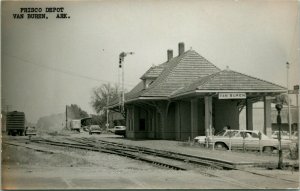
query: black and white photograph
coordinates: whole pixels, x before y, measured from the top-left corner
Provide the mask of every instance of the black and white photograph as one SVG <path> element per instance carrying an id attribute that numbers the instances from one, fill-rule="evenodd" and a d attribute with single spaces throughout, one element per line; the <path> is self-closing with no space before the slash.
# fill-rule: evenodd
<path id="1" fill-rule="evenodd" d="M 31 1 L 21 0 L 13 1 L 3 0 L 1 4 L 1 190 L 88 189 L 287 189 L 296 190 L 300 189 L 299 162 L 299 134 L 300 37 L 299 28 L 300 20 L 298 0 L 91 0 L 64 1 L 44 0 Z"/>

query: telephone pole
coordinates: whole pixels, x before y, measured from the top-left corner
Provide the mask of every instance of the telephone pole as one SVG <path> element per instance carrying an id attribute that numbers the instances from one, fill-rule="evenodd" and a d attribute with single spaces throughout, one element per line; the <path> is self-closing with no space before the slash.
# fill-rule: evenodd
<path id="1" fill-rule="evenodd" d="M 66 122 L 65 127 L 67 130 L 67 104 L 66 106 L 66 112 L 65 110 L 66 118 Z"/>
<path id="2" fill-rule="evenodd" d="M 287 64 L 287 88 L 288 104 L 288 118 L 289 134 L 289 139 L 291 139 L 291 133 L 292 135 L 291 128 L 291 117 L 290 112 L 291 114 L 290 109 L 290 104 L 289 89 L 289 62 L 285 63 Z"/>

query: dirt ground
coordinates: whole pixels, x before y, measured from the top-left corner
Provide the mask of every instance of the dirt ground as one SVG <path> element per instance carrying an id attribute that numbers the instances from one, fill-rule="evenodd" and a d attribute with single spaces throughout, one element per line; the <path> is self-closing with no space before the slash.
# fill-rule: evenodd
<path id="1" fill-rule="evenodd" d="M 50 153 L 39 152 L 25 148 L 3 144 L 2 157 L 2 189 L 61 189 L 70 188 L 75 189 L 90 188 L 107 189 L 138 188 L 169 188 L 178 189 L 182 188 L 199 189 L 227 189 L 272 188 L 299 188 L 299 171 L 285 170 L 268 170 L 260 168 L 255 169 L 251 168 L 251 171 L 263 173 L 274 177 L 259 176 L 241 171 L 236 171 L 214 170 L 206 168 L 200 168 L 188 171 L 177 171 L 168 169 L 164 169 L 139 161 L 114 155 L 75 149 L 65 149 L 55 148 L 58 152 L 50 154 Z M 205 172 L 218 175 L 218 177 L 205 176 Z"/>

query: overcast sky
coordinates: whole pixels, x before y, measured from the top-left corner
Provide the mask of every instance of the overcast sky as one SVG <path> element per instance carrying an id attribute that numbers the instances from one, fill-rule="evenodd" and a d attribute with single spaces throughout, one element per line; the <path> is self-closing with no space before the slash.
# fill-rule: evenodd
<path id="1" fill-rule="evenodd" d="M 162 1 L 156 0 L 125 1 L 61 2 L 2 2 L 2 23 L 1 27 L 2 49 L 2 72 L 2 106 L 9 105 L 9 110 L 19 110 L 25 112 L 27 120 L 35 122 L 42 116 L 64 112 L 66 104 L 77 104 L 90 113 L 95 113 L 90 105 L 92 89 L 106 82 L 118 83 L 118 55 L 123 51 L 132 51 L 136 54 L 125 58 L 125 84 L 128 91 L 132 88 L 147 69 L 153 65 L 157 65 L 167 60 L 167 49 L 173 49 L 176 57 L 178 53 L 178 42 L 184 42 L 186 50 L 192 48 L 221 69 L 228 67 L 233 70 L 269 81 L 286 87 L 286 61 L 292 63 L 290 69 L 290 88 L 299 83 L 299 25 L 298 2 L 285 0 L 269 1 L 239 1 L 235 0 L 213 1 Z M 13 13 L 20 13 L 20 9 L 26 7 L 64 7 L 64 12 L 69 15 L 71 19 L 56 19 L 56 14 L 47 14 L 49 19 L 13 19 Z"/>

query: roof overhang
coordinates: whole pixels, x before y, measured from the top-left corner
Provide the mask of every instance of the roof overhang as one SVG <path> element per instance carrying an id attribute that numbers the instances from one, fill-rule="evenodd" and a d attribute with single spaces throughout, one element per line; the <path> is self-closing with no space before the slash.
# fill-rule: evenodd
<path id="1" fill-rule="evenodd" d="M 139 97 L 131 99 L 126 100 L 125 103 L 126 104 L 138 101 L 149 100 L 149 101 L 154 100 L 152 101 L 163 100 L 169 100 L 169 98 L 168 97 L 164 97 L 158 96 L 160 97 Z M 111 105 L 107 107 L 104 107 L 109 109 L 111 108 L 114 108 L 120 105 L 121 104 L 118 103 Z"/>
<path id="2" fill-rule="evenodd" d="M 216 95 L 219 93 L 245 93 L 250 94 L 258 96 L 259 95 L 273 94 L 277 94 L 286 93 L 286 90 L 195 90 L 191 91 L 185 92 L 171 96 L 172 99 L 178 99 L 186 97 L 198 96 L 200 95 L 204 96 L 209 95 Z"/>

